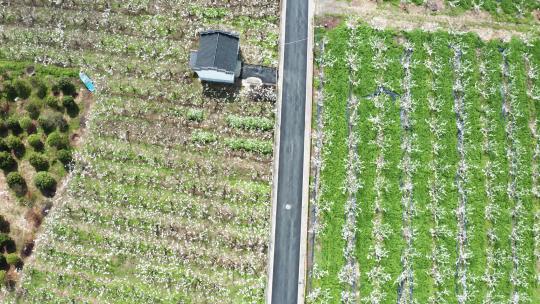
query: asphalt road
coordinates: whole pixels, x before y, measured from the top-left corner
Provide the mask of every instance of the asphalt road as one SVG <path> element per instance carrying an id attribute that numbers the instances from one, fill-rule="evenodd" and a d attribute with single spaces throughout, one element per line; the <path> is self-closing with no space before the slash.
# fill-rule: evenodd
<path id="1" fill-rule="evenodd" d="M 290 304 L 297 303 L 298 292 L 301 225 L 304 148 L 306 88 L 308 21 L 308 0 L 288 0 L 286 6 L 286 11 L 283 68 L 281 74 L 283 78 L 280 131 L 276 216 L 272 288 L 272 304 Z"/>

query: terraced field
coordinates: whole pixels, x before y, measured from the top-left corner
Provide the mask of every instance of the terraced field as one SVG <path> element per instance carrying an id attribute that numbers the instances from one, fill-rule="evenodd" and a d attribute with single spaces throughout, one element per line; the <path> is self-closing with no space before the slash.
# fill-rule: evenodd
<path id="1" fill-rule="evenodd" d="M 319 31 L 317 51 L 318 98 L 315 110 L 312 199 L 313 213 L 312 228 L 315 233 L 313 266 L 309 273 L 309 288 L 307 299 L 309 303 L 519 303 L 538 303 L 540 299 L 538 282 L 540 251 L 540 204 L 538 160 L 540 149 L 538 132 L 540 109 L 540 41 L 483 41 L 473 34 L 428 33 L 419 31 L 405 32 L 378 30 L 351 21 L 330 30 Z"/>
<path id="2" fill-rule="evenodd" d="M 18 301 L 22 303 L 219 303 L 263 303 L 265 283 L 270 210 L 270 189 L 275 95 L 271 90 L 262 101 L 253 101 L 234 87 L 227 90 L 202 85 L 192 76 L 188 66 L 189 50 L 197 47 L 195 42 L 197 30 L 216 28 L 235 30 L 241 34 L 242 55 L 247 63 L 277 65 L 278 2 L 272 1 L 89 1 L 18 1 L 0 5 L 0 57 L 12 60 L 27 60 L 82 69 L 97 82 L 96 104 L 86 123 L 88 130 L 82 145 L 74 155 L 75 163 L 65 190 L 57 194 L 51 214 L 47 217 L 33 255 L 28 261 L 17 293 L 6 295 L 5 301 Z"/>

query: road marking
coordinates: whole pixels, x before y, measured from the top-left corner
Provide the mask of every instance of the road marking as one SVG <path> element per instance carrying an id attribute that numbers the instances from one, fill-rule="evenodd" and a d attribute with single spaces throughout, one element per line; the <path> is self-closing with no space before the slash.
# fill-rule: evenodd
<path id="1" fill-rule="evenodd" d="M 293 207 L 289 204 L 286 204 L 285 207 L 286 210 L 289 210 Z"/>

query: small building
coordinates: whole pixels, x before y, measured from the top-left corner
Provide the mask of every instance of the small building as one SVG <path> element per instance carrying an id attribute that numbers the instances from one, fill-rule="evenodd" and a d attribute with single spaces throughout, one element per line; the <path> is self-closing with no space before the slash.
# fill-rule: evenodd
<path id="1" fill-rule="evenodd" d="M 190 55 L 190 66 L 192 70 L 196 72 L 199 78 L 203 81 L 233 84 L 236 78 L 240 76 L 241 70 L 241 61 L 239 58 L 239 36 L 234 33 L 218 30 L 209 30 L 200 33 L 199 47 L 199 51 L 192 51 Z"/>

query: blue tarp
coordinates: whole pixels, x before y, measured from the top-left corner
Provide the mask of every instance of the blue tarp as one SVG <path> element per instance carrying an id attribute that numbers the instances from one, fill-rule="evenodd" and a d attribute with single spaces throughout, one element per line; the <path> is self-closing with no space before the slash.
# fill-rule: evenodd
<path id="1" fill-rule="evenodd" d="M 94 84 L 92 81 L 85 73 L 81 72 L 80 71 L 79 76 L 81 80 L 85 85 L 90 92 L 94 92 L 95 90 Z"/>

